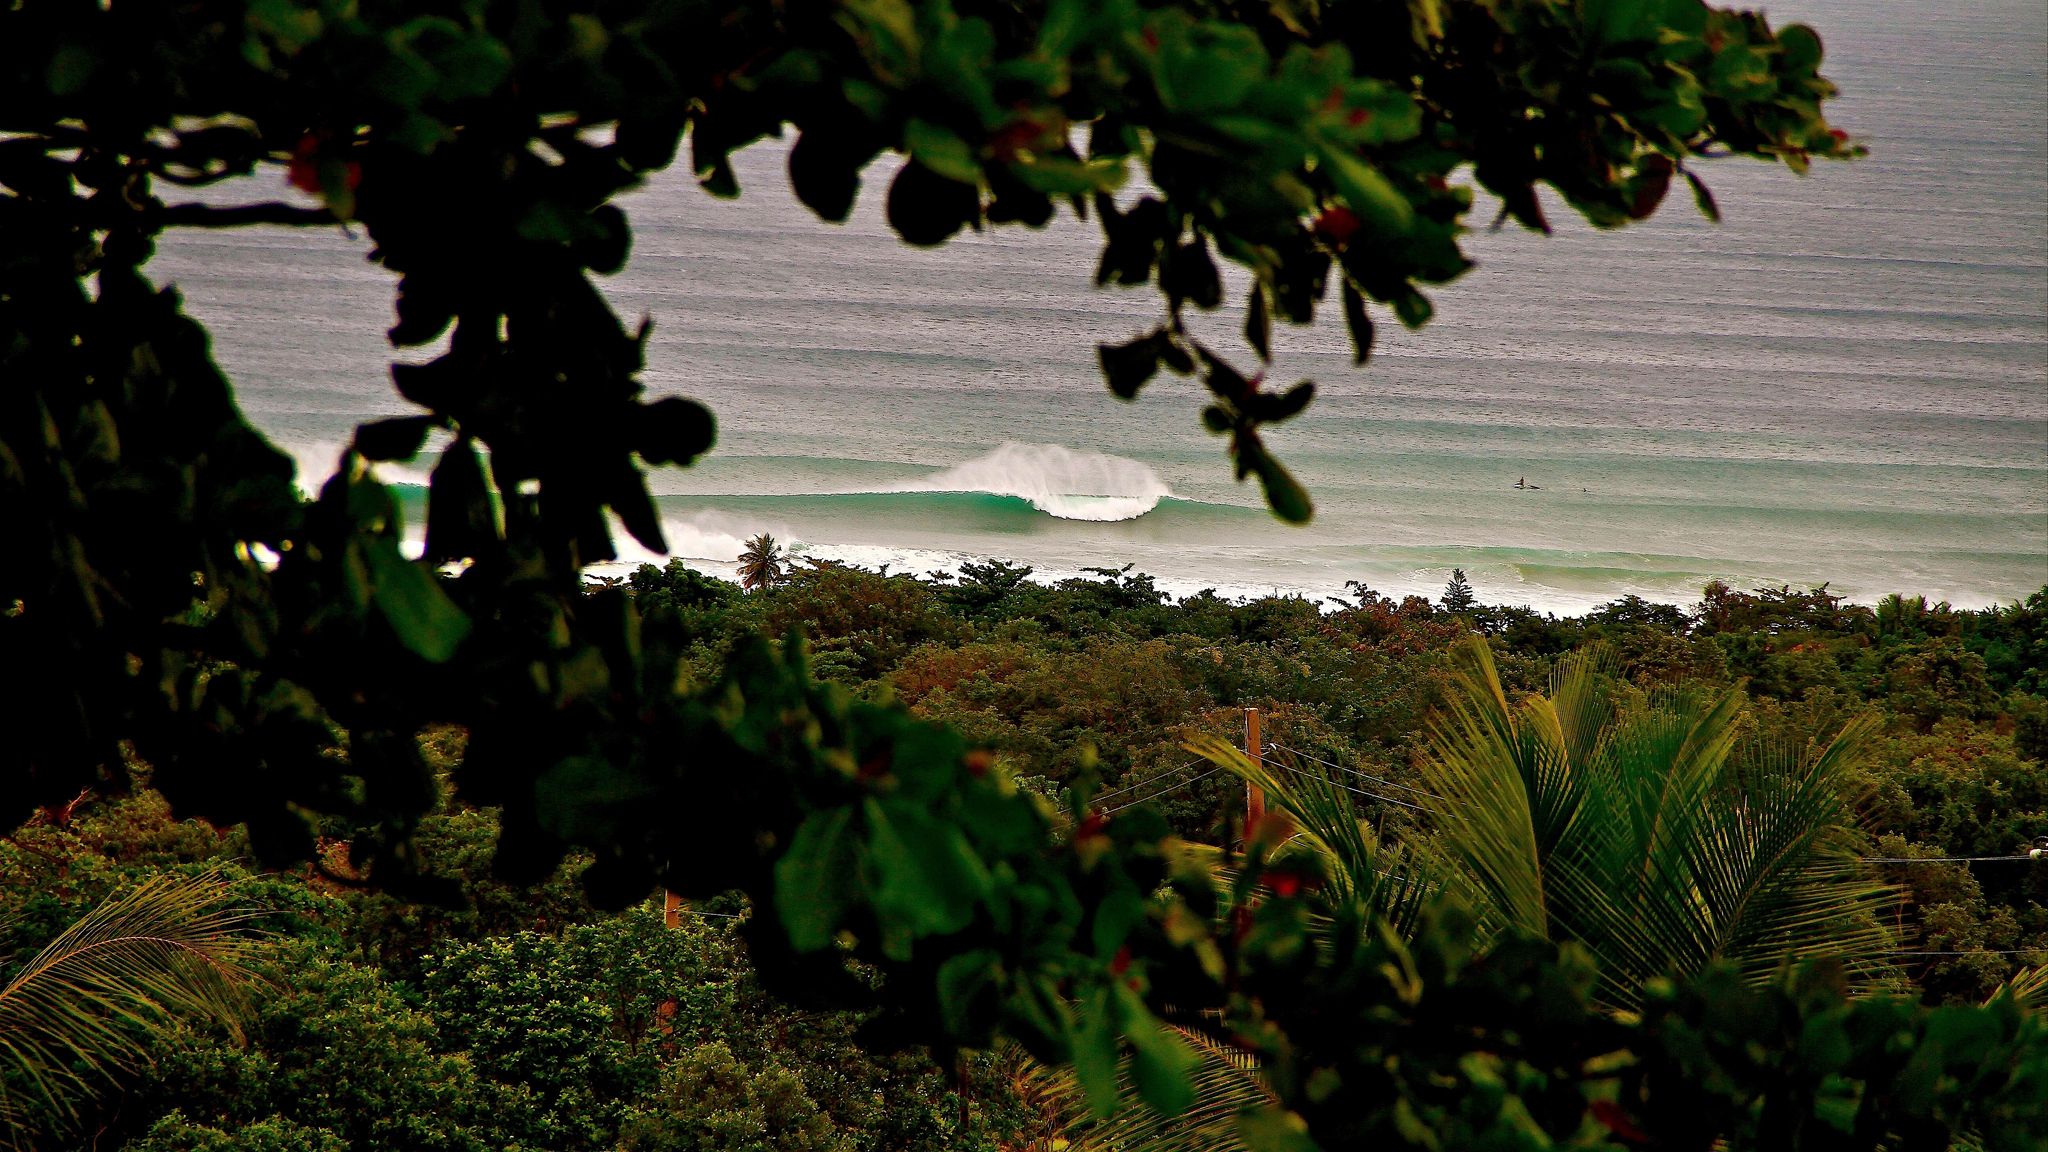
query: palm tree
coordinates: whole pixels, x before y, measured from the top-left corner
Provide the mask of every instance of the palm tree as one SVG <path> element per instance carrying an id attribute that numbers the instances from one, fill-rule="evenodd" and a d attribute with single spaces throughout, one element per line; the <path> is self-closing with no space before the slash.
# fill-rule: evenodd
<path id="1" fill-rule="evenodd" d="M 244 964 L 256 942 L 243 931 L 248 917 L 223 907 L 221 877 L 211 873 L 194 876 L 158 876 L 92 910 L 31 958 L 0 991 L 0 1148 L 30 1147 L 35 1135 L 77 1122 L 81 1103 L 144 1057 L 144 1029 L 178 1013 L 211 1016 L 236 1031 L 248 1008 L 245 992 L 253 977 Z"/>
<path id="2" fill-rule="evenodd" d="M 1380 844 L 1356 813 L 1344 782 L 1254 763 L 1219 740 L 1189 746 L 1264 789 L 1269 807 L 1286 811 L 1298 826 L 1288 850 L 1313 850 L 1328 881 L 1316 896 L 1338 931 L 1356 931 L 1381 918 L 1406 935 L 1431 897 L 1448 889 L 1473 906 L 1492 931 L 1516 930 L 1586 945 L 1602 962 L 1602 998 L 1618 1009 L 1635 1006 L 1644 981 L 1669 974 L 1692 975 L 1716 960 L 1734 963 L 1750 980 L 1765 981 L 1786 956 L 1841 956 L 1855 972 L 1876 969 L 1892 942 L 1875 914 L 1898 893 L 1871 878 L 1854 853 L 1851 771 L 1865 752 L 1876 725 L 1854 722 L 1817 754 L 1764 751 L 1744 762 L 1734 757 L 1743 693 L 1669 693 L 1625 700 L 1596 650 L 1567 658 L 1557 668 L 1550 695 L 1510 704 L 1482 638 L 1457 648 L 1457 691 L 1433 726 L 1426 792 L 1410 795 L 1428 807 L 1434 833 L 1407 854 Z"/>
<path id="3" fill-rule="evenodd" d="M 739 556 L 737 573 L 744 588 L 750 590 L 772 587 L 783 580 L 785 555 L 781 547 L 772 535 L 764 532 L 746 542 L 746 550 Z"/>
<path id="4" fill-rule="evenodd" d="M 1854 722 L 1816 754 L 1764 749 L 1745 764 L 1734 758 L 1743 693 L 1668 692 L 1625 701 L 1596 650 L 1560 661 L 1549 694 L 1510 704 L 1483 639 L 1457 648 L 1458 692 L 1432 728 L 1433 755 L 1425 767 L 1438 851 L 1458 871 L 1490 924 L 1583 943 L 1601 960 L 1604 999 L 1620 1009 L 1635 1006 L 1643 981 L 1672 973 L 1686 977 L 1717 961 L 1733 963 L 1749 980 L 1767 980 L 1786 956 L 1837 956 L 1858 972 L 1877 967 L 1890 940 L 1875 913 L 1897 893 L 1871 878 L 1854 853 L 1851 771 L 1865 754 L 1876 724 Z"/>

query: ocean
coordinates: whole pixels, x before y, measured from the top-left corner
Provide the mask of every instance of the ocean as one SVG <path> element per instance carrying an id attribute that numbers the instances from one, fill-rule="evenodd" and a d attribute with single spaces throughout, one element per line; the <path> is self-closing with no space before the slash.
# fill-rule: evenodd
<path id="1" fill-rule="evenodd" d="M 1335 300 L 1315 328 L 1276 328 L 1273 380 L 1315 379 L 1317 401 L 1267 441 L 1316 499 L 1311 526 L 1279 524 L 1199 423 L 1200 385 L 1164 375 L 1127 405 L 1103 388 L 1093 347 L 1148 331 L 1161 309 L 1154 289 L 1092 287 L 1100 231 L 1065 214 L 1040 232 L 1006 225 L 927 251 L 901 245 L 881 219 L 890 160 L 879 161 L 848 224 L 821 223 L 788 194 L 784 141 L 766 141 L 736 158 L 743 197 L 720 202 L 673 170 L 621 199 L 636 231 L 631 261 L 601 285 L 625 319 L 653 318 L 647 391 L 702 399 L 719 417 L 718 448 L 692 469 L 658 469 L 653 484 L 676 556 L 726 575 L 747 536 L 768 530 L 803 556 L 926 573 L 993 556 L 1033 565 L 1042 580 L 1134 564 L 1175 593 L 1338 595 L 1351 580 L 1388 595 L 1439 594 L 1453 567 L 1465 570 L 1483 601 L 1575 612 L 1626 594 L 1689 604 L 1709 579 L 1743 587 L 1822 584 L 1866 603 L 1895 590 L 1972 607 L 2013 600 L 2048 584 L 2048 11 L 2036 0 L 1802 0 L 1769 11 L 1820 28 L 1841 96 L 1829 113 L 1872 153 L 1799 179 L 1782 168 L 1732 158 L 1699 164 L 1724 213 L 1719 226 L 1699 217 L 1680 188 L 1651 222 L 1597 233 L 1552 199 L 1553 237 L 1482 228 L 1494 214 L 1482 193 L 1468 247 L 1479 267 L 1433 292 L 1437 319 L 1413 333 L 1383 314 L 1374 360 L 1354 369 Z M 357 422 L 409 410 L 389 385 L 392 276 L 365 262 L 360 234 L 268 228 L 167 234 L 150 271 L 183 291 L 252 421 L 301 461 L 302 485 L 318 487 Z M 1217 347 L 1238 349 L 1244 278 L 1226 275 L 1228 307 L 1195 323 Z M 259 174 L 205 198 L 286 198 L 280 175 Z M 390 480 L 418 484 L 424 469 L 391 468 Z"/>

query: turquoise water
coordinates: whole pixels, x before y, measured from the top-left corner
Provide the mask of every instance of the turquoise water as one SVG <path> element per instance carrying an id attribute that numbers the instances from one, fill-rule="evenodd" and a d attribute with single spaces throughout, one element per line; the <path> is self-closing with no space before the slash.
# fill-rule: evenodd
<path id="1" fill-rule="evenodd" d="M 1461 566 L 1486 599 L 1574 609 L 1630 593 L 1683 602 L 1716 577 L 1739 585 L 1827 582 L 1861 600 L 1908 590 L 1973 605 L 2019 597 L 2048 581 L 2048 17 L 2038 1 L 1946 4 L 1813 0 L 1770 10 L 1821 27 L 1843 98 L 1832 115 L 1872 148 L 1868 161 L 1820 168 L 1807 180 L 1750 161 L 1703 164 L 1726 218 L 1713 226 L 1676 198 L 1649 224 L 1598 234 L 1551 205 L 1560 235 L 1474 234 L 1478 270 L 1435 294 L 1438 320 L 1418 334 L 1386 322 L 1373 364 L 1352 369 L 1340 325 L 1278 332 L 1276 377 L 1317 379 L 1318 401 L 1270 442 L 1317 499 L 1316 522 L 1300 530 L 1273 522 L 1197 422 L 1198 385 L 1166 379 L 1126 406 L 1102 390 L 1091 349 L 1155 322 L 1155 292 L 1090 288 L 1097 233 L 1067 218 L 1038 233 L 999 228 L 932 253 L 904 248 L 885 230 L 876 193 L 842 227 L 819 223 L 789 198 L 777 141 L 741 156 L 742 200 L 716 202 L 673 173 L 624 200 L 637 234 L 628 268 L 603 283 L 623 315 L 653 317 L 649 391 L 698 396 L 719 414 L 720 448 L 695 469 L 663 471 L 656 485 L 675 549 L 722 571 L 747 535 L 768 529 L 808 554 L 924 572 L 983 555 L 1027 561 L 1049 575 L 1134 562 L 1176 591 L 1335 593 L 1354 578 L 1388 593 L 1435 592 Z M 156 265 L 208 325 L 251 418 L 319 470 L 358 420 L 406 410 L 388 386 L 391 278 L 361 258 L 367 243 L 338 234 L 257 230 L 168 237 Z M 1204 325 L 1226 347 L 1240 317 L 1222 311 Z"/>

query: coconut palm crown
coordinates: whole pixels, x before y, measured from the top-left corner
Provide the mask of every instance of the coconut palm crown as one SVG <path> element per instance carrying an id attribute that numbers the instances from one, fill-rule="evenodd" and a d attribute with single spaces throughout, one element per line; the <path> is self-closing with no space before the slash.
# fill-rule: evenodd
<path id="1" fill-rule="evenodd" d="M 785 575 L 785 553 L 773 536 L 764 532 L 747 541 L 746 548 L 738 559 L 737 573 L 744 588 L 750 591 L 774 586 L 782 581 Z"/>
<path id="2" fill-rule="evenodd" d="M 1877 913 L 1899 896 L 1857 859 L 1852 774 L 1874 734 L 1872 724 L 1852 723 L 1824 747 L 1809 750 L 1755 749 L 1737 756 L 1743 692 L 1634 691 L 1613 676 L 1606 653 L 1594 649 L 1560 660 L 1548 693 L 1511 703 L 1482 638 L 1458 648 L 1452 698 L 1433 723 L 1424 790 L 1405 794 L 1427 807 L 1431 831 L 1406 852 L 1380 845 L 1340 782 L 1249 760 L 1218 741 L 1190 746 L 1264 788 L 1269 806 L 1289 814 L 1291 837 L 1322 859 L 1328 898 L 1409 932 L 1422 906 L 1440 895 L 1470 903 L 1488 928 L 1578 942 L 1600 961 L 1602 999 L 1617 1009 L 1634 1008 L 1646 980 L 1693 976 L 1717 961 L 1732 964 L 1751 982 L 1765 983 L 1787 958 L 1838 957 L 1865 980 L 1879 978 L 1891 940 Z"/>
<path id="3" fill-rule="evenodd" d="M 1871 723 L 1852 723 L 1824 747 L 1810 750 L 1761 749 L 1736 757 L 1743 692 L 1627 692 L 1610 673 L 1606 654 L 1594 649 L 1560 660 L 1548 695 L 1510 703 L 1483 639 L 1457 649 L 1457 691 L 1432 728 L 1433 754 L 1424 767 L 1439 849 L 1463 876 L 1493 923 L 1587 945 L 1601 960 L 1605 998 L 1619 1007 L 1632 1007 L 1645 980 L 1695 974 L 1717 960 L 1734 964 L 1750 981 L 1766 981 L 1786 957 L 1840 956 L 1853 972 L 1875 974 L 1891 941 L 1876 913 L 1897 895 L 1857 860 L 1851 774 L 1875 734 Z"/>

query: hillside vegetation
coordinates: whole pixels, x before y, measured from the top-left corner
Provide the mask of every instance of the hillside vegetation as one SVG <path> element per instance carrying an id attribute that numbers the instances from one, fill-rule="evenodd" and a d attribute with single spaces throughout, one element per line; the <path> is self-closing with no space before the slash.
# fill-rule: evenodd
<path id="1" fill-rule="evenodd" d="M 1735 763 L 1824 745 L 1859 717 L 1878 731 L 1857 777 L 1859 850 L 1890 859 L 2014 855 L 2048 830 L 2048 591 L 1999 610 L 1961 611 L 1896 597 L 1867 609 L 1822 591 L 1709 589 L 1690 609 L 1626 599 L 1573 619 L 1496 606 L 1389 600 L 1365 589 L 1327 610 L 1302 599 L 1171 598 L 1128 569 L 1044 586 L 998 561 L 943 579 L 798 563 L 784 581 L 751 593 L 674 563 L 640 569 L 627 584 L 641 606 L 678 609 L 691 638 L 682 673 L 709 683 L 749 633 L 808 634 L 817 674 L 954 726 L 1042 793 L 1099 776 L 1105 809 L 1151 798 L 1181 838 L 1228 848 L 1242 836 L 1243 782 L 1187 750 L 1205 737 L 1242 744 L 1245 708 L 1260 708 L 1270 771 L 1284 781 L 1296 767 L 1345 783 L 1359 813 L 1386 843 L 1429 841 L 1434 829 L 1419 805 L 1429 724 L 1455 692 L 1457 642 L 1480 633 L 1511 697 L 1543 692 L 1564 654 L 1597 652 L 1623 710 L 1682 690 L 1746 685 Z M 1013 1049 L 942 1057 L 861 1046 L 858 1013 L 810 1009 L 765 993 L 733 928 L 747 903 L 736 894 L 683 910 L 679 928 L 663 928 L 657 900 L 617 916 L 594 911 L 575 882 L 583 856 L 528 889 L 491 878 L 497 812 L 447 801 L 419 827 L 422 862 L 467 899 L 460 912 L 405 902 L 357 881 L 346 820 L 325 821 L 318 865 L 288 873 L 258 870 L 242 830 L 177 820 L 146 786 L 128 797 L 83 796 L 0 842 L 7 972 L 104 897 L 146 877 L 218 870 L 270 937 L 246 1044 L 218 1021 L 174 1022 L 149 1034 L 150 1063 L 99 1103 L 97 1147 L 166 1152 L 403 1148 L 903 1150 L 1037 1147 L 1086 1117 L 1081 1103 L 1060 1101 Z M 1903 893 L 1883 914 L 1903 953 L 1879 980 L 1933 1004 L 1974 1004 L 2048 954 L 2048 868 L 2028 862 L 1871 864 Z M 461 765 L 464 733 L 439 728 L 421 749 L 445 779 Z"/>

